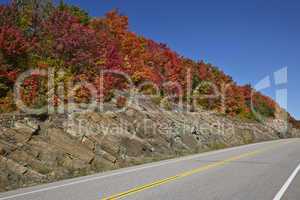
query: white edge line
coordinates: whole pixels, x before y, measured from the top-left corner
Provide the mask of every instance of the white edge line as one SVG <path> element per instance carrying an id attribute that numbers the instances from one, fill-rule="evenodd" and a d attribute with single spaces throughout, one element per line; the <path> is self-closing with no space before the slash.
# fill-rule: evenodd
<path id="1" fill-rule="evenodd" d="M 286 191 L 296 176 L 300 170 L 300 163 L 296 169 L 295 169 L 291 175 L 287 180 L 285 183 L 276 195 L 273 200 L 281 200 Z"/>
<path id="2" fill-rule="evenodd" d="M 132 169 L 124 171 L 118 172 L 113 173 L 105 175 L 93 177 L 85 179 L 59 185 L 53 186 L 48 187 L 31 191 L 8 196 L 4 197 L 0 197 L 0 200 L 5 200 L 37 193 L 56 189 L 58 188 L 65 187 L 82 183 L 88 182 L 105 178 L 117 175 L 138 171 L 150 168 L 157 167 L 169 164 L 192 159 L 209 155 L 214 155 L 218 153 L 223 153 L 225 152 L 243 148 L 248 147 L 265 144 L 274 143 L 279 143 L 283 140 L 271 140 L 271 141 L 255 143 L 247 145 L 238 146 L 225 149 L 202 153 L 181 158 L 177 158 L 165 161 L 161 161 L 162 163 L 155 164 L 147 166 Z"/>

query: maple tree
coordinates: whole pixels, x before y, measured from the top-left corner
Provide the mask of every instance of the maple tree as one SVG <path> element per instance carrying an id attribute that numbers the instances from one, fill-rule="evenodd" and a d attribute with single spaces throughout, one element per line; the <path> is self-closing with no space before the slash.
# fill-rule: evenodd
<path id="1" fill-rule="evenodd" d="M 113 90 L 124 90 L 130 87 L 129 82 L 123 77 L 112 73 L 100 74 L 104 70 L 114 70 L 128 75 L 136 86 L 145 83 L 153 83 L 166 96 L 170 94 L 179 96 L 180 92 L 184 94 L 185 101 L 192 101 L 188 98 L 189 86 L 193 90 L 197 89 L 197 95 L 215 95 L 214 98 L 201 99 L 197 101 L 202 108 L 225 112 L 230 115 L 245 118 L 255 118 L 251 113 L 252 106 L 258 112 L 267 117 L 274 117 L 277 104 L 270 98 L 254 90 L 250 85 L 240 86 L 235 83 L 232 78 L 216 67 L 203 61 L 198 62 L 182 57 L 165 45 L 138 35 L 129 30 L 128 17 L 120 14 L 115 10 L 107 13 L 104 17 L 92 18 L 83 10 L 78 7 L 61 3 L 54 6 L 49 0 L 37 1 L 29 1 L 13 0 L 10 4 L 0 6 L 0 101 L 4 105 L 8 98 L 12 97 L 12 86 L 19 74 L 30 68 L 63 70 L 65 73 L 61 79 L 55 79 L 55 88 L 60 80 L 65 84 L 69 81 L 76 83 L 85 81 L 93 84 L 97 91 L 97 101 L 109 101 L 113 95 Z M 43 88 L 48 84 L 42 77 L 30 76 L 24 81 L 22 95 L 28 104 L 38 103 L 42 99 L 36 98 L 40 92 L 48 93 Z M 82 87 L 75 94 L 78 101 L 87 101 L 90 95 L 87 89 Z M 53 96 L 55 105 L 67 100 Z M 117 98 L 118 104 L 123 105 L 126 100 Z M 215 88 L 204 83 L 209 81 Z M 179 92 L 178 85 L 183 90 Z"/>

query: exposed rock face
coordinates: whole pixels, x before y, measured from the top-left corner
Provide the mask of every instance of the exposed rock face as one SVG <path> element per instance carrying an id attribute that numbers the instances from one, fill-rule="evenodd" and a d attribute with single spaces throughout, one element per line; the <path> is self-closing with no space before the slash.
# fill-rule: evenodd
<path id="1" fill-rule="evenodd" d="M 288 133 L 278 133 L 275 127 L 259 123 L 247 123 L 223 117 L 213 113 L 205 112 L 170 112 L 161 110 L 149 100 L 141 103 L 132 105 L 122 112 L 96 113 L 98 112 L 72 113 L 64 115 L 53 115 L 43 120 L 30 117 L 19 117 L 14 119 L 12 128 L 2 125 L 0 127 L 0 191 L 4 191 L 37 184 L 108 170 L 175 156 L 254 142 L 289 137 L 300 137 L 299 130 L 290 128 Z"/>

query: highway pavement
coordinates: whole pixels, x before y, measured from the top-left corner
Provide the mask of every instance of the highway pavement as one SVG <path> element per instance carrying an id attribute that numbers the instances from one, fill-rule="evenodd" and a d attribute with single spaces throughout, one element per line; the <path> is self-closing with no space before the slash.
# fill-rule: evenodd
<path id="1" fill-rule="evenodd" d="M 112 199 L 153 200 L 256 200 L 300 200 L 300 139 L 284 139 L 247 145 L 209 152 L 163 161 L 136 166 L 88 176 L 12 191 L 4 193 L 0 193 L 0 200 L 107 200 Z"/>

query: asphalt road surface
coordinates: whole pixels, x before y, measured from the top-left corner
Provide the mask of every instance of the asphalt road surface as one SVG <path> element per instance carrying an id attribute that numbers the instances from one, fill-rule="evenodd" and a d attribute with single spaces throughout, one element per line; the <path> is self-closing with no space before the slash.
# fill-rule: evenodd
<path id="1" fill-rule="evenodd" d="M 80 200 L 123 199 L 146 200 L 228 200 L 300 200 L 300 139 L 287 139 L 248 145 L 210 152 L 169 160 L 142 165 L 84 177 L 9 192 L 0 194 L 0 200 Z"/>

